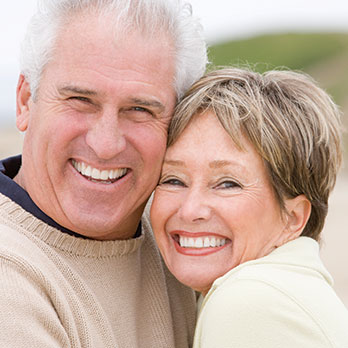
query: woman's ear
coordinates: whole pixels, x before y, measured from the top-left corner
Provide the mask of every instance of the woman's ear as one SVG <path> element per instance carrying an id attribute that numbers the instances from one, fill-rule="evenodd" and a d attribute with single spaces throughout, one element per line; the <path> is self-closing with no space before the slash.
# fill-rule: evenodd
<path id="1" fill-rule="evenodd" d="M 18 81 L 16 93 L 16 115 L 17 113 L 16 124 L 18 129 L 23 132 L 27 129 L 29 121 L 30 113 L 29 107 L 29 103 L 31 99 L 31 95 L 29 83 L 25 79 L 24 75 L 21 74 Z"/>
<path id="2" fill-rule="evenodd" d="M 296 198 L 286 199 L 285 202 L 286 215 L 287 223 L 286 228 L 289 234 L 290 238 L 289 240 L 293 240 L 301 235 L 309 219 L 311 212 L 311 202 L 307 199 L 305 195 L 301 194 L 301 195 L 294 197 Z"/>

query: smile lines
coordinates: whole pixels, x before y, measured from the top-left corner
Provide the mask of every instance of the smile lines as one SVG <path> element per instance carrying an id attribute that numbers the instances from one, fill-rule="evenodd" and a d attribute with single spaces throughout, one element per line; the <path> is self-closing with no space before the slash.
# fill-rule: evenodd
<path id="1" fill-rule="evenodd" d="M 87 165 L 83 162 L 78 162 L 72 159 L 72 163 L 74 167 L 80 174 L 89 179 L 93 181 L 95 180 L 95 181 L 107 183 L 112 183 L 119 179 L 127 174 L 128 170 L 127 168 L 122 168 L 107 170 L 100 170 L 96 168 L 94 168 L 89 165 Z"/>

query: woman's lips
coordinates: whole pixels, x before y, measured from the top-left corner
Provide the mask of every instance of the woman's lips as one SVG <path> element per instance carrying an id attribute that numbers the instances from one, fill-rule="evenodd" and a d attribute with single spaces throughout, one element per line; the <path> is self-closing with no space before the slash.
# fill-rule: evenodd
<path id="1" fill-rule="evenodd" d="M 206 232 L 199 232 L 195 233 L 183 231 L 174 231 L 170 233 L 173 240 L 176 250 L 181 253 L 187 255 L 194 255 L 201 256 L 211 254 L 219 251 L 231 243 L 231 240 L 219 235 Z"/>

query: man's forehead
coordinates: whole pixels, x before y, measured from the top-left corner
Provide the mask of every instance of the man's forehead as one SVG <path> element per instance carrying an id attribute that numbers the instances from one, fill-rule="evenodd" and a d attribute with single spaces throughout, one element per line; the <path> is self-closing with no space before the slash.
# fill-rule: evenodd
<path id="1" fill-rule="evenodd" d="M 156 30 L 148 25 L 143 28 L 137 23 L 130 22 L 128 17 L 119 19 L 111 14 L 86 11 L 85 12 L 72 14 L 61 27 L 57 34 L 57 41 L 64 36 L 78 40 L 84 39 L 84 41 L 94 40 L 94 38 L 108 37 L 111 40 L 107 41 L 109 45 L 116 44 L 124 42 L 128 42 L 130 38 L 137 38 L 143 42 L 161 42 L 163 41 L 168 43 L 170 47 L 173 47 L 174 41 L 171 33 L 167 30 Z M 75 35 L 70 35 L 74 31 Z"/>
<path id="2" fill-rule="evenodd" d="M 64 86 L 57 86 L 63 93 L 74 92 L 88 96 L 110 92 L 120 94 L 132 84 L 137 91 L 132 102 L 138 103 L 142 106 L 150 106 L 161 111 L 168 108 L 168 98 L 176 100 L 175 82 L 176 64 L 174 49 L 166 34 L 160 34 L 156 37 L 145 37 L 136 30 L 126 37 L 119 38 L 113 34 L 114 27 L 112 22 L 100 23 L 98 15 L 87 14 L 88 16 L 74 18 L 64 29 L 59 32 L 52 58 L 44 70 L 51 70 L 50 76 L 58 73 L 62 76 L 56 79 L 68 85 Z M 97 21 L 98 28 L 93 27 L 93 21 Z M 145 99 L 140 93 L 145 93 Z M 152 94 L 152 98 L 148 97 Z"/>

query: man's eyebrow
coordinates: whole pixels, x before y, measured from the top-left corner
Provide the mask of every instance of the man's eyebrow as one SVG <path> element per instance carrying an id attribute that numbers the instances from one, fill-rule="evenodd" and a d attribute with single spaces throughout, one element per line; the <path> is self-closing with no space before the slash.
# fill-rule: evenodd
<path id="1" fill-rule="evenodd" d="M 158 112 L 162 112 L 165 110 L 165 106 L 163 104 L 156 100 L 148 100 L 137 98 L 131 98 L 131 102 L 139 106 L 148 107 L 156 109 L 158 109 Z"/>
<path id="2" fill-rule="evenodd" d="M 148 100 L 137 98 L 132 98 L 131 97 L 130 102 L 140 106 L 153 108 L 158 110 L 158 112 L 162 112 L 165 110 L 165 106 L 163 104 L 156 100 Z M 61 94 L 72 93 L 88 96 L 96 96 L 98 92 L 88 89 L 86 89 L 75 86 L 65 86 L 58 89 Z"/>
<path id="3" fill-rule="evenodd" d="M 166 160 L 165 158 L 164 163 L 165 164 L 175 166 L 186 167 L 186 165 L 184 161 L 176 160 Z"/>
<path id="4" fill-rule="evenodd" d="M 58 91 L 62 94 L 72 93 L 82 95 L 89 96 L 93 96 L 97 95 L 97 92 L 92 90 L 82 88 L 74 86 L 65 86 L 58 89 Z"/>

